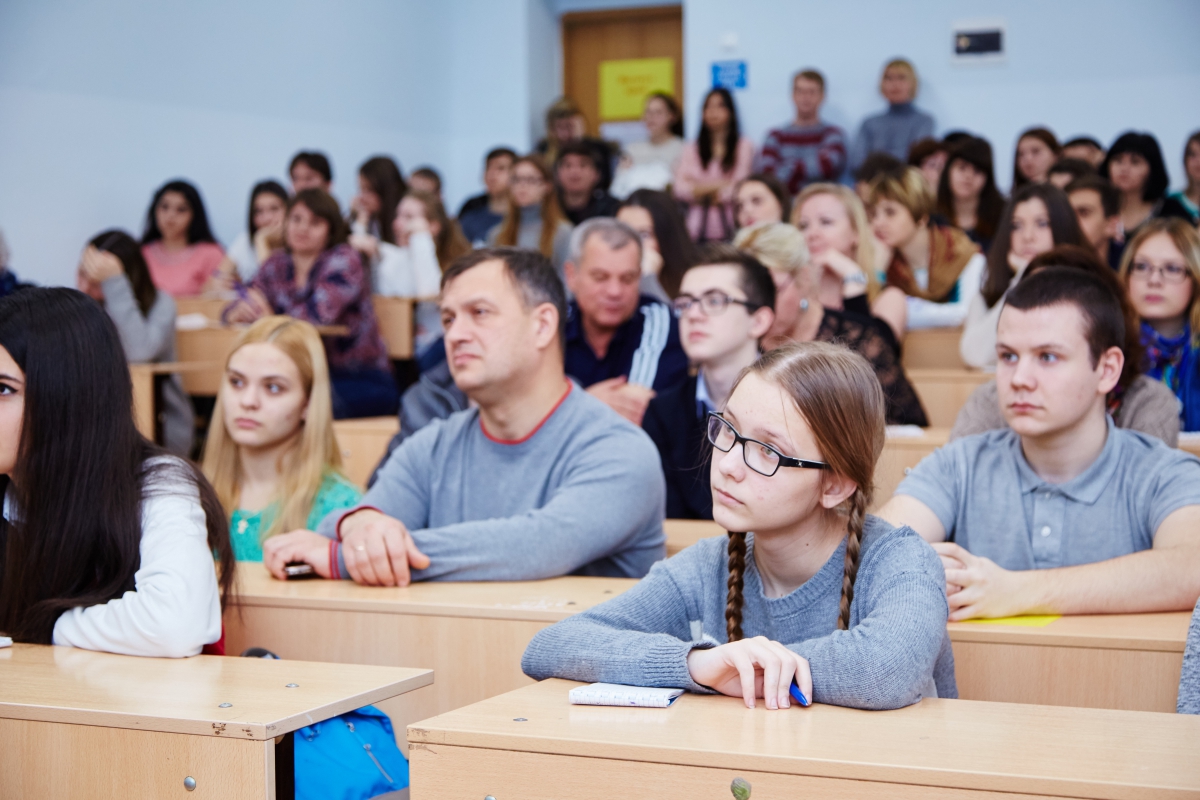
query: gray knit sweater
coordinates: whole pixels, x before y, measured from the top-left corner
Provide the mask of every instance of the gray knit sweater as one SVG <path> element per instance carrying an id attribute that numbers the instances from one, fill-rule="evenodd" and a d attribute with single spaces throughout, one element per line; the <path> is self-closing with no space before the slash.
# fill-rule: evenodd
<path id="1" fill-rule="evenodd" d="M 744 577 L 743 631 L 746 638 L 761 635 L 782 643 L 810 661 L 816 702 L 866 709 L 892 709 L 916 703 L 923 697 L 957 698 L 952 651 L 946 628 L 948 611 L 942 566 L 934 550 L 909 528 L 895 528 L 877 517 L 867 516 L 849 631 L 837 631 L 845 546 L 844 541 L 817 574 L 785 598 L 767 599 L 755 565 L 752 533 L 747 538 L 747 564 Z M 711 647 L 727 641 L 724 611 L 727 598 L 727 538 L 705 539 L 672 558 L 655 565 L 646 578 L 621 596 L 538 632 L 521 661 L 524 672 L 535 679 L 553 677 L 644 686 L 684 688 L 695 693 L 711 691 L 692 680 L 685 660 L 692 649 Z"/>
<path id="2" fill-rule="evenodd" d="M 1193 613 L 1186 644 L 1177 703 L 1177 713 L 1200 714 L 1200 602 L 1198 602 Z"/>
<path id="3" fill-rule="evenodd" d="M 176 308 L 174 301 L 165 291 L 159 290 L 154 304 L 147 315 L 143 315 L 138 305 L 129 278 L 123 273 L 100 284 L 105 296 L 104 307 L 117 329 L 128 363 L 151 363 L 174 362 L 176 358 L 175 328 Z M 165 377 L 161 390 L 164 444 L 169 451 L 184 458 L 189 456 L 193 440 L 194 412 L 178 373 Z"/>

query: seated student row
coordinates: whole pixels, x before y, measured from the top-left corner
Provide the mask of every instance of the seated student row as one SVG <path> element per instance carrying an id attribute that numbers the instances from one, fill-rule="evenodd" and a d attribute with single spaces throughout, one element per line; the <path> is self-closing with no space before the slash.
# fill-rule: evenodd
<path id="1" fill-rule="evenodd" d="M 662 598 L 642 607 L 644 613 L 668 613 L 661 647 L 646 664 L 612 664 L 594 651 L 570 657 L 578 636 L 570 624 L 611 626 L 619 605 L 603 606 L 534 640 L 526 667 L 535 674 L 602 675 L 668 680 L 741 694 L 746 670 L 782 670 L 777 688 L 784 691 L 793 673 L 815 699 L 864 707 L 895 707 L 935 693 L 953 697 L 953 675 L 943 623 L 947 612 L 941 566 L 910 531 L 864 515 L 875 461 L 883 443 L 883 395 L 868 364 L 842 347 L 810 344 L 788 346 L 763 359 L 734 387 L 724 415 L 710 415 L 708 438 L 723 455 L 713 461 L 714 496 L 725 527 L 756 530 L 754 535 L 732 537 L 727 566 L 721 539 L 700 544 L 689 557 L 658 565 L 642 593 Z M 469 391 L 478 390 L 479 406 L 415 435 L 390 459 L 368 502 L 378 498 L 410 524 L 362 507 L 336 513 L 322 525 L 332 534 L 340 526 L 343 544 L 305 532 L 270 537 L 265 546 L 267 563 L 277 575 L 286 561 L 306 560 L 326 576 L 347 572 L 364 582 L 403 583 L 411 578 L 536 577 L 582 568 L 589 574 L 643 574 L 661 555 L 661 476 L 639 470 L 654 461 L 648 440 L 611 412 L 566 387 L 558 353 L 561 286 L 555 302 L 527 302 L 524 290 L 540 284 L 553 293 L 558 284 L 548 263 L 531 254 L 486 251 L 463 261 L 447 276 L 442 304 L 450 337 L 451 364 Z M 604 432 L 582 469 L 591 496 L 611 490 L 621 501 L 599 499 L 608 516 L 575 508 L 582 493 L 577 485 L 559 488 L 550 477 L 539 498 L 528 493 L 515 501 L 492 485 L 467 486 L 476 506 L 418 507 L 423 498 L 453 499 L 457 489 L 442 484 L 463 474 L 451 463 L 439 469 L 419 469 L 420 452 L 459 432 L 458 450 L 487 459 L 498 453 L 511 473 L 522 473 L 545 460 L 544 446 L 562 452 L 598 441 L 588 430 Z M 1172 453 L 1177 469 L 1162 481 L 1149 513 L 1167 514 L 1152 547 L 1175 561 L 1166 579 L 1130 598 L 1119 584 L 1139 577 L 1112 576 L 1117 598 L 1102 609 L 1178 608 L 1195 601 L 1195 546 L 1180 529 L 1177 516 L 1195 512 L 1197 460 L 1140 439 L 1144 464 Z M 155 536 L 179 536 L 180 520 L 143 516 L 142 559 L 132 587 L 139 591 L 172 560 L 176 571 L 205 562 L 209 578 L 191 586 L 180 580 L 171 597 L 180 604 L 209 608 L 217 597 L 210 555 L 151 548 Z M 108 340 L 108 361 L 121 362 L 114 331 L 90 300 L 79 306 L 65 290 L 39 290 L 6 302 L 7 325 L 0 342 L 29 367 L 29 356 L 12 331 L 28 327 L 58 345 L 29 319 L 50 301 L 69 303 L 55 318 L 90 320 L 94 340 Z M 792 649 L 756 637 L 698 654 L 693 651 L 735 639 L 742 624 L 751 632 L 801 601 L 827 610 L 818 616 L 799 614 L 815 626 L 795 634 L 812 642 Z M 1083 323 L 1079 322 L 1063 358 L 1073 363 L 1076 381 L 1088 376 L 1097 383 L 1089 413 L 1103 419 L 1103 395 L 1120 371 L 1120 348 L 1108 346 L 1094 368 L 1089 365 Z M 18 476 L 9 486 L 6 529 L 19 545 L 25 527 L 20 509 L 42 507 L 35 485 L 22 478 L 30 465 L 15 459 L 4 474 Z M 657 589 L 667 571 L 699 569 L 693 588 L 701 617 L 671 622 L 670 599 Z M 9 424 L 39 412 L 16 404 L 25 377 L 41 380 L 10 359 L 3 367 Z M 120 652 L 142 652 L 119 626 L 105 638 L 69 640 L 70 625 L 59 621 L 55 641 L 85 641 Z M 231 557 L 223 514 L 210 505 L 182 515 L 186 519 L 206 518 L 215 530 L 208 545 Z M 100 624 L 137 608 L 123 600 L 79 610 L 76 615 Z M 1050 268 L 1021 283 L 1004 315 L 1020 313 L 1021 289 L 1062 275 Z M 870 630 L 904 630 L 899 636 L 865 636 L 866 628 L 840 635 L 833 626 L 855 628 L 866 618 L 875 621 Z M 218 616 L 215 627 L 191 624 L 187 631 L 199 644 L 219 634 Z M 1097 602 L 1097 597 L 1064 597 L 1048 604 L 1050 611 Z M 979 587 L 952 569 L 951 598 Z M 730 597 L 741 592 L 746 609 L 744 621 L 725 600 L 727 572 Z M 560 458 L 549 471 L 575 472 L 576 459 Z M 561 426 L 590 415 L 595 420 L 566 435 Z M 763 561 L 767 552 L 789 553 L 798 546 L 803 555 Z M 787 704 L 769 683 L 767 706 Z M 70 444 L 41 443 L 43 452 L 60 454 Z M 975 529 L 973 541 L 985 546 L 990 532 Z M 1120 310 L 1109 294 L 1110 317 L 1120 323 Z M 461 522 L 438 523 L 433 516 L 457 514 Z M 203 496 L 212 496 L 202 478 L 191 477 Z M 1109 446 L 1121 446 L 1119 432 L 1107 431 Z M 91 524 L 70 527 L 87 541 Z M 1127 543 L 1129 550 L 1146 545 L 1144 534 Z M 612 510 L 623 511 L 624 525 L 613 524 Z M 837 667 L 849 657 L 858 666 L 852 671 Z M 498 507 L 515 517 L 499 518 L 491 513 Z M 1072 273 L 1068 285 L 1077 289 L 1082 280 Z M 257 347 L 259 357 L 282 349 Z M 687 585 L 682 572 L 669 585 Z M 575 536 L 577 517 L 587 538 Z M 944 558 L 973 558 L 952 550 Z M 828 629 L 816 621 L 828 611 Z M 1112 561 L 1091 568 L 1112 571 Z M 234 357 L 256 348 L 250 341 Z M 151 592 L 136 599 L 155 603 Z M 777 502 L 781 490 L 793 500 Z M 743 440 L 743 430 L 760 440 Z M 235 368 L 230 386 L 241 380 Z"/>

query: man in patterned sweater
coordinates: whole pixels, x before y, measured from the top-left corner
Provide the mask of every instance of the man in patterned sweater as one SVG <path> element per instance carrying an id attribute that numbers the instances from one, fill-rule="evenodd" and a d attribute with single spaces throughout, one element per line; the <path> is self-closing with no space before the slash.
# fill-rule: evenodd
<path id="1" fill-rule="evenodd" d="M 846 165 L 846 148 L 844 131 L 836 126 L 824 124 L 819 117 L 820 107 L 824 99 L 824 78 L 820 72 L 809 69 L 797 73 L 793 79 L 793 99 L 796 109 L 796 117 L 789 125 L 769 131 L 759 156 L 758 171 L 773 175 L 782 182 L 793 196 L 810 183 L 840 180 Z"/>

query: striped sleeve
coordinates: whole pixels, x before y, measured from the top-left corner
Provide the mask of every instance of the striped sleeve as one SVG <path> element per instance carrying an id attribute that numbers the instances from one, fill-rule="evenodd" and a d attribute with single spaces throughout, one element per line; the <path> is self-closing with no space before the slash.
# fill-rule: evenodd
<path id="1" fill-rule="evenodd" d="M 653 386 L 657 375 L 660 358 L 667 344 L 670 331 L 670 310 L 664 303 L 650 303 L 640 309 L 643 316 L 642 334 L 639 346 L 634 354 L 628 378 L 629 383 L 644 386 L 648 388 Z"/>

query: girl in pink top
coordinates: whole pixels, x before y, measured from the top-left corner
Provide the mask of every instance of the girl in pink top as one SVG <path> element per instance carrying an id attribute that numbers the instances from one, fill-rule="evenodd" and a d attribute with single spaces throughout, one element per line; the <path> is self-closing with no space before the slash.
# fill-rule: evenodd
<path id="1" fill-rule="evenodd" d="M 750 139 L 741 136 L 736 109 L 730 92 L 724 88 L 715 88 L 709 92 L 704 101 L 701 128 L 697 141 L 686 143 L 674 175 L 674 190 L 676 197 L 690 204 L 687 223 L 690 234 L 697 240 L 729 240 L 736 229 L 732 206 L 734 187 L 751 173 L 755 148 Z"/>
<path id="2" fill-rule="evenodd" d="M 203 203 L 196 188 L 184 181 L 170 181 L 157 191 L 148 211 L 142 243 L 142 251 L 155 286 L 175 298 L 197 295 L 210 288 L 225 254 L 212 235 Z"/>

